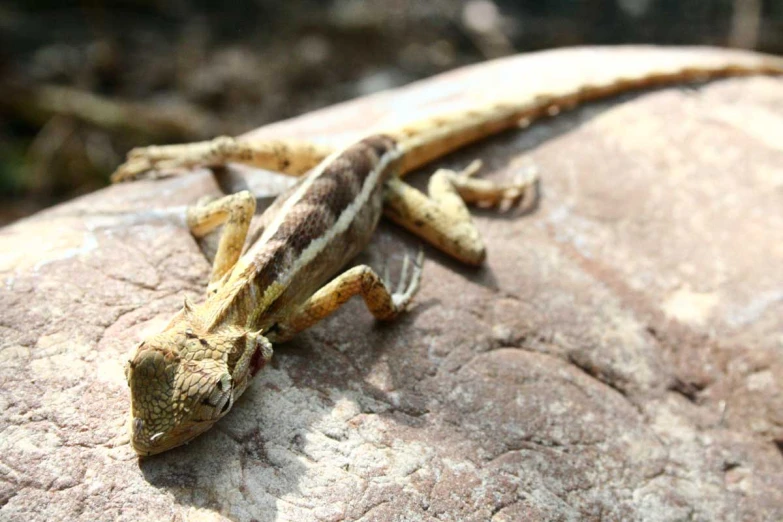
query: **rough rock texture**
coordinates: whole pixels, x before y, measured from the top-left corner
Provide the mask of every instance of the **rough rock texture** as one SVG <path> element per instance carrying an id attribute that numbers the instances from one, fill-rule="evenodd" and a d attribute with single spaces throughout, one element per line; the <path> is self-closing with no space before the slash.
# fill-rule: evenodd
<path id="1" fill-rule="evenodd" d="M 273 362 L 220 425 L 188 446 L 140 462 L 130 450 L 125 432 L 128 395 L 121 368 L 131 345 L 162 326 L 187 296 L 197 298 L 204 291 L 209 265 L 177 217 L 181 207 L 218 190 L 210 173 L 112 187 L 41 213 L 0 231 L 0 332 L 0 518 L 32 520 L 435 520 L 783 520 L 783 175 L 783 80 L 760 77 L 713 82 L 695 89 L 669 88 L 615 99 L 567 113 L 522 132 L 507 134 L 448 158 L 444 165 L 461 166 L 474 157 L 484 158 L 488 177 L 500 179 L 531 163 L 541 172 L 543 193 L 539 208 L 528 216 L 476 213 L 490 253 L 486 268 L 470 271 L 428 248 L 422 291 L 412 311 L 392 325 L 376 325 L 360 302 L 352 302 L 332 318 L 277 350 Z M 402 90 L 360 100 L 269 127 L 259 132 L 341 139 L 393 113 L 404 120 L 444 103 L 470 102 L 469 92 L 487 92 L 498 85 L 531 90 L 549 82 L 573 81 L 606 68 L 631 68 L 651 58 L 647 49 L 560 51 L 520 57 L 461 70 Z M 389 252 L 396 259 L 419 243 L 391 226 L 384 226 L 363 260 L 380 267 Z M 250 183 L 263 189 L 275 185 L 251 172 Z"/>

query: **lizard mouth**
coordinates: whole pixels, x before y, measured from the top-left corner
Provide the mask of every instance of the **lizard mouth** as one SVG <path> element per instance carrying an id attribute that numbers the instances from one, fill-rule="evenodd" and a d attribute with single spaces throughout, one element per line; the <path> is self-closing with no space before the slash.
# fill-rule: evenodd
<path id="1" fill-rule="evenodd" d="M 207 422 L 191 423 L 187 425 L 181 425 L 171 430 L 158 432 L 148 435 L 144 433 L 144 423 L 143 419 L 137 418 L 133 418 L 131 422 L 131 433 L 130 439 L 133 450 L 141 457 L 149 456 L 164 452 L 181 445 L 189 443 L 193 439 L 210 428 L 214 422 Z"/>

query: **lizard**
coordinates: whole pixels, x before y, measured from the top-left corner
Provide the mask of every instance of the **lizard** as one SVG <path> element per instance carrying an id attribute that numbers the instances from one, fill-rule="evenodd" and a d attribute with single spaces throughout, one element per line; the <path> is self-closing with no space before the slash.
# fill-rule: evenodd
<path id="1" fill-rule="evenodd" d="M 245 140 L 226 137 L 190 144 L 134 148 L 112 177 L 119 183 L 169 170 L 219 166 L 229 162 L 244 163 L 300 178 L 296 184 L 281 194 L 258 219 L 260 233 L 248 238 L 249 225 L 255 214 L 256 198 L 245 190 L 187 210 L 187 225 L 197 239 L 223 226 L 204 301 L 198 305 L 187 300 L 163 330 L 136 345 L 124 370 L 131 394 L 129 429 L 131 446 L 140 457 L 157 454 L 191 441 L 227 414 L 253 378 L 271 358 L 274 344 L 288 340 L 331 314 L 352 297 L 360 295 L 374 318 L 391 321 L 407 308 L 420 286 L 423 258 L 421 250 L 415 260 L 406 255 L 397 287 L 365 264 L 339 272 L 367 244 L 382 214 L 461 262 L 478 266 L 485 261 L 486 249 L 465 205 L 501 206 L 518 201 L 535 185 L 534 177 L 503 184 L 475 178 L 476 162 L 461 172 L 440 169 L 430 178 L 427 196 L 404 182 L 403 176 L 456 149 L 504 131 L 529 125 L 532 121 L 582 103 L 636 89 L 750 74 L 783 74 L 783 58 L 757 55 L 648 70 L 632 76 L 615 76 L 596 83 L 568 86 L 560 91 L 530 95 L 433 117 L 419 122 L 377 132 L 339 148 L 286 140 Z"/>

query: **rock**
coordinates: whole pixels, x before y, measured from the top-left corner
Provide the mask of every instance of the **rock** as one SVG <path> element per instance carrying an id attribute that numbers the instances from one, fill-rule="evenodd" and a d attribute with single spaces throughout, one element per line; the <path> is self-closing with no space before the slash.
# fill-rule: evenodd
<path id="1" fill-rule="evenodd" d="M 187 296 L 197 300 L 204 290 L 210 267 L 179 219 L 183 207 L 219 190 L 210 173 L 114 186 L 40 213 L 0 231 L 1 302 L 0 397 L 0 518 L 32 520 L 495 520 L 783 520 L 783 205 L 783 111 L 783 79 L 755 77 L 712 82 L 695 88 L 667 88 L 598 102 L 452 155 L 440 164 L 459 168 L 477 156 L 485 159 L 485 176 L 501 180 L 527 165 L 536 165 L 543 179 L 540 206 L 528 216 L 475 212 L 489 250 L 488 264 L 478 271 L 463 267 L 428 248 L 422 289 L 411 311 L 392 325 L 376 325 L 358 299 L 294 341 L 276 348 L 275 358 L 225 419 L 190 445 L 140 462 L 126 442 L 128 394 L 121 368 L 133 344 L 161 327 Z M 637 48 L 555 50 L 483 64 L 267 127 L 257 134 L 345 140 L 378 123 L 409 119 L 503 89 L 534 89 L 671 58 L 665 50 Z M 362 260 L 378 267 L 391 255 L 394 267 L 419 241 L 385 224 Z M 276 186 L 255 172 L 243 172 L 244 180 L 260 190 Z M 727 51 L 701 50 L 717 57 Z"/>

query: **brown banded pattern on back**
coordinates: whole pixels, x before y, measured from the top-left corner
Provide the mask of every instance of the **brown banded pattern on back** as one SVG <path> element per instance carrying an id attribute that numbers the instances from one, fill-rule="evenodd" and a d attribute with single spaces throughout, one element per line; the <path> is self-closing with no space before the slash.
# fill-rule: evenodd
<path id="1" fill-rule="evenodd" d="M 276 212 L 258 242 L 244 254 L 221 289 L 205 303 L 205 308 L 212 302 L 222 305 L 210 310 L 208 322 L 213 328 L 226 323 L 246 325 L 271 307 L 291 283 L 320 286 L 323 282 L 323 270 L 317 270 L 317 276 L 307 281 L 292 276 L 306 267 L 302 263 L 302 256 L 305 251 L 318 258 L 318 252 L 307 248 L 319 246 L 318 241 L 334 231 L 345 211 L 358 212 L 357 205 L 363 203 L 376 205 L 378 209 L 371 212 L 363 211 L 374 224 L 380 215 L 381 205 L 377 197 L 390 170 L 388 153 L 395 149 L 395 141 L 383 134 L 366 138 L 327 159 L 299 183 L 284 202 L 269 208 Z M 342 235 L 353 239 L 350 251 L 363 247 L 369 239 L 369 233 Z M 341 268 L 342 264 L 335 263 L 329 270 L 331 276 Z M 351 220 L 343 219 L 347 227 L 352 227 Z M 297 295 L 304 292 L 293 291 L 288 294 Z M 277 303 L 280 307 L 289 303 Z"/>

